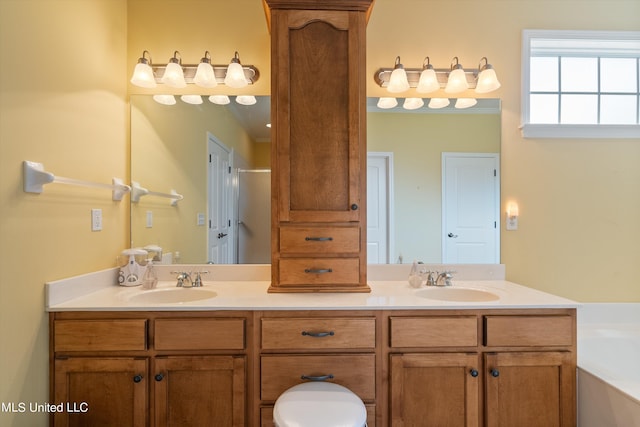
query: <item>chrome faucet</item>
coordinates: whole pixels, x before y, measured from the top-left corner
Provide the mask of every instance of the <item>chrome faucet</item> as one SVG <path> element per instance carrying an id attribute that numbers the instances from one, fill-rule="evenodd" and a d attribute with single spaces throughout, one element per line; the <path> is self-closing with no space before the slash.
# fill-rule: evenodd
<path id="1" fill-rule="evenodd" d="M 432 271 L 427 271 L 427 277 L 426 286 L 452 286 L 451 281 L 453 277 L 453 271 L 446 271 L 442 272 Z"/>
<path id="2" fill-rule="evenodd" d="M 199 271 L 195 273 L 195 278 L 193 282 L 193 287 L 202 287 L 203 285 L 201 275 L 204 274 L 208 274 L 209 272 L 205 270 L 206 271 Z"/>
<path id="3" fill-rule="evenodd" d="M 181 287 L 190 288 L 194 286 L 190 274 L 186 272 L 181 272 L 173 271 L 172 274 L 177 274 L 176 278 L 177 282 L 176 287 Z"/>

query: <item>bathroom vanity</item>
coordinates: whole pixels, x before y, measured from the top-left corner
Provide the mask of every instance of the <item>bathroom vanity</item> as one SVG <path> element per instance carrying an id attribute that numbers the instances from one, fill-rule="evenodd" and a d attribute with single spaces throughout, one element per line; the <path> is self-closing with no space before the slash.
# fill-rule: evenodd
<path id="1" fill-rule="evenodd" d="M 190 425 L 201 418 L 220 426 L 272 426 L 272 404 L 285 389 L 304 381 L 331 381 L 345 386 L 358 395 L 367 406 L 369 426 L 411 426 L 450 425 L 481 426 L 514 425 L 574 426 L 576 422 L 575 389 L 577 303 L 502 280 L 455 280 L 452 288 L 410 288 L 405 279 L 370 281 L 371 293 L 268 294 L 268 271 L 263 279 L 227 281 L 213 270 L 207 277 L 219 278 L 205 283 L 202 299 L 193 299 L 197 289 L 178 290 L 166 274 L 156 290 L 127 289 L 107 284 L 110 271 L 74 279 L 75 286 L 48 285 L 51 344 L 51 401 L 73 404 L 87 402 L 88 412 L 64 412 L 52 414 L 55 426 L 75 425 L 81 420 L 92 425 Z M 165 293 L 176 302 L 158 302 L 156 296 Z M 86 286 L 87 282 L 103 282 L 105 286 Z"/>

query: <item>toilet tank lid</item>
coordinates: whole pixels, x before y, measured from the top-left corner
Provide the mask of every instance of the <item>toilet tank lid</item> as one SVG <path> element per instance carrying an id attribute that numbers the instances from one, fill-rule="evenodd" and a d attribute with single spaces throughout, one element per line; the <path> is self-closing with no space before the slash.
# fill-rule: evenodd
<path id="1" fill-rule="evenodd" d="M 347 388 L 334 383 L 324 382 L 307 382 L 292 387 L 283 393 L 277 400 L 274 407 L 274 421 L 278 427 L 304 426 L 309 427 L 364 427 L 366 422 L 366 409 L 361 399 Z"/>

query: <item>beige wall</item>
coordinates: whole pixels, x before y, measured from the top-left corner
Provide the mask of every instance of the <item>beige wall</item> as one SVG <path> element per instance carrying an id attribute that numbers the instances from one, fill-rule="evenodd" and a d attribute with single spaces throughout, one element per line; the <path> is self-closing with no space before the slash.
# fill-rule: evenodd
<path id="1" fill-rule="evenodd" d="M 109 191 L 54 184 L 45 185 L 43 194 L 27 194 L 22 191 L 22 160 L 42 162 L 47 170 L 59 176 L 109 183 L 114 176 L 128 181 L 128 111 L 126 95 L 126 0 L 1 0 L 0 5 L 0 135 L 0 357 L 0 402 L 44 402 L 48 400 L 48 319 L 44 309 L 44 282 L 114 266 L 115 256 L 126 244 L 128 236 L 128 196 L 121 202 L 113 202 Z M 45 426 L 48 418 L 46 414 L 13 414 L 2 412 L 0 416 L 0 426 Z M 101 208 L 103 213 L 103 232 L 91 232 L 90 213 L 92 208 Z"/>
<path id="2" fill-rule="evenodd" d="M 208 48 L 216 63 L 225 62 L 238 50 L 244 63 L 258 65 L 263 76 L 257 85 L 242 91 L 259 95 L 269 94 L 269 38 L 259 0 L 0 0 L 0 272 L 1 401 L 47 401 L 47 325 L 43 305 L 43 282 L 113 266 L 115 257 L 128 243 L 128 202 L 113 202 L 101 191 L 50 184 L 41 195 L 22 193 L 21 161 L 39 161 L 57 175 L 107 182 L 115 175 L 128 181 L 128 123 L 127 92 L 144 93 L 127 85 L 128 77 L 143 48 L 151 51 L 156 62 L 166 62 L 176 48 L 188 62 L 196 62 Z M 488 56 L 504 85 L 497 94 L 503 99 L 502 132 L 502 198 L 520 203 L 520 230 L 502 233 L 502 257 L 510 280 L 582 301 L 640 301 L 640 267 L 636 242 L 640 240 L 639 140 L 524 140 L 520 135 L 520 37 L 523 28 L 639 30 L 640 3 L 636 0 L 430 0 L 376 0 L 368 31 L 368 77 L 379 67 L 391 65 L 396 55 L 401 55 L 405 66 L 418 65 L 427 54 L 437 66 L 447 66 L 455 54 L 463 65 L 474 67 L 481 56 Z M 12 426 L 46 425 L 46 415 L 0 414 L 0 424 Z M 90 232 L 90 208 L 103 209 L 104 231 Z M 27 69 L 33 62 L 46 71 L 45 75 Z M 369 96 L 384 93 L 370 81 Z"/>

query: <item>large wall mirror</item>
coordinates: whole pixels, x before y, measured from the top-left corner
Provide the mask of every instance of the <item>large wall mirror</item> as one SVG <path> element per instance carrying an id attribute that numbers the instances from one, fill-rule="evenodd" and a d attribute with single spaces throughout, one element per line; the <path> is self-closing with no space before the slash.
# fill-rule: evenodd
<path id="1" fill-rule="evenodd" d="M 134 248 L 157 244 L 164 249 L 166 262 L 197 264 L 211 262 L 234 263 L 269 263 L 270 186 L 269 97 L 257 97 L 256 105 L 239 105 L 232 96 L 229 105 L 213 104 L 203 97 L 204 103 L 197 105 L 184 103 L 179 98 L 174 105 L 160 105 L 149 95 L 132 95 L 131 100 L 131 181 L 150 192 L 131 202 L 131 243 Z M 447 234 L 443 227 L 443 153 L 492 154 L 497 160 L 500 150 L 500 102 L 496 99 L 481 99 L 476 106 L 463 110 L 450 107 L 440 110 L 421 109 L 410 111 L 397 107 L 388 111 L 376 108 L 376 99 L 368 99 L 367 147 L 372 168 L 385 176 L 368 187 L 368 225 L 377 224 L 382 219 L 386 224 L 383 230 L 384 252 L 370 258 L 370 262 L 409 263 L 415 259 L 427 263 L 443 263 L 443 237 Z M 493 203 L 498 216 L 496 225 L 499 229 L 499 194 Z M 474 212 L 465 212 L 461 206 L 457 216 L 468 217 Z M 372 243 L 368 253 L 374 254 L 380 245 Z M 172 190 L 181 195 L 181 200 L 171 199 Z"/>

